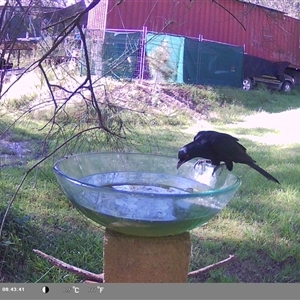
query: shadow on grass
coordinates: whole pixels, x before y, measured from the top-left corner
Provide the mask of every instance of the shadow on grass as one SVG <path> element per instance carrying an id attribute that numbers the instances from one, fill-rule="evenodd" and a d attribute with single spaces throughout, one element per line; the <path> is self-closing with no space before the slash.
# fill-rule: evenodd
<path id="1" fill-rule="evenodd" d="M 36 224 L 35 220 L 12 207 L 5 224 L 2 238 L 0 242 L 0 282 L 78 282 L 84 279 L 53 266 L 44 259 L 37 256 L 32 249 L 37 249 L 73 265 L 95 273 L 102 273 L 103 269 L 103 255 L 102 238 L 104 233 L 104 229 L 83 218 L 80 214 L 74 216 L 74 211 L 70 217 L 65 219 L 52 222 L 50 218 L 46 219 L 42 225 Z M 2 219 L 2 213 L 0 219 Z"/>
<path id="2" fill-rule="evenodd" d="M 196 235 L 192 233 L 193 253 L 190 265 L 190 270 L 195 270 L 217 262 L 226 258 L 231 254 L 235 255 L 236 259 L 229 264 L 223 267 L 197 277 L 190 280 L 190 282 L 240 282 L 251 283 L 300 282 L 299 271 L 300 266 L 299 257 L 291 252 L 285 259 L 279 262 L 273 259 L 270 255 L 269 247 L 275 246 L 267 242 L 263 245 L 258 244 L 250 240 L 245 240 L 231 239 L 227 237 L 220 239 L 206 237 L 201 239 Z M 276 247 L 278 252 L 286 252 L 285 245 L 277 245 Z"/>

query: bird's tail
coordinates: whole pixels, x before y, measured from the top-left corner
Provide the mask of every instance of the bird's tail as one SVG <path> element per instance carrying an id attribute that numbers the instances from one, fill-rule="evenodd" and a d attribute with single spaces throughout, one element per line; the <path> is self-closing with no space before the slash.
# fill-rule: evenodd
<path id="1" fill-rule="evenodd" d="M 274 177 L 266 171 L 254 163 L 249 163 L 248 165 L 257 171 L 261 174 L 268 179 L 277 183 L 280 184 L 280 182 Z"/>

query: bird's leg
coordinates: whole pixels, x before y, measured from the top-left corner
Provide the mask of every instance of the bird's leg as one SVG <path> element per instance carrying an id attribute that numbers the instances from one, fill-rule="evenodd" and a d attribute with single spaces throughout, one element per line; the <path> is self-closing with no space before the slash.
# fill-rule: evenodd
<path id="1" fill-rule="evenodd" d="M 227 164 L 223 163 L 218 165 L 214 168 L 212 175 L 213 176 L 215 174 L 218 169 L 222 168 L 223 171 L 224 166 L 227 166 L 225 165 Z"/>
<path id="2" fill-rule="evenodd" d="M 195 163 L 194 168 L 195 170 L 196 166 L 203 165 L 205 163 L 212 163 L 211 160 L 200 159 Z"/>

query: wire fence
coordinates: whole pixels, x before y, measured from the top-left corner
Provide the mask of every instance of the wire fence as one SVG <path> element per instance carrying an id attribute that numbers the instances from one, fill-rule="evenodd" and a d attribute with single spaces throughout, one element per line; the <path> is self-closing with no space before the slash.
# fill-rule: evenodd
<path id="1" fill-rule="evenodd" d="M 131 79 L 152 80 L 158 82 L 166 82 L 199 84 L 225 85 L 232 86 L 241 86 L 243 74 L 243 66 L 244 48 L 242 47 L 206 40 L 200 35 L 198 39 L 181 36 L 166 34 L 160 34 L 153 32 L 148 32 L 146 26 L 141 30 L 107 30 L 104 32 L 94 35 L 87 31 L 87 38 L 89 45 L 91 62 L 94 74 L 105 76 L 110 76 L 120 79 L 133 80 Z"/>

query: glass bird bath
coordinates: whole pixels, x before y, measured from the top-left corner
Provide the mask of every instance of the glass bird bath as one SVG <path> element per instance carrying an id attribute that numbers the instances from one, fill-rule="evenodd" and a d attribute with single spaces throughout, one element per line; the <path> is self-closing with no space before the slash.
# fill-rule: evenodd
<path id="1" fill-rule="evenodd" d="M 209 164 L 205 163 L 194 168 L 195 161 L 187 162 L 177 169 L 177 157 L 172 157 L 155 155 L 117 152 L 118 153 L 94 153 L 80 154 L 63 158 L 54 165 L 54 171 L 62 188 L 74 206 L 86 216 L 105 227 L 114 234 L 128 235 L 137 239 L 146 237 L 153 238 L 158 237 L 167 238 L 171 236 L 182 234 L 206 223 L 226 206 L 237 190 L 240 185 L 240 179 L 233 173 L 224 168 L 220 169 L 212 176 L 214 167 Z"/>
<path id="2" fill-rule="evenodd" d="M 224 169 L 220 170 L 212 177 L 213 167 L 207 164 L 194 168 L 194 162 L 188 162 L 176 170 L 177 158 L 171 157 L 130 153 L 90 153 L 76 155 L 62 159 L 55 164 L 54 169 L 62 188 L 76 208 L 89 218 L 109 229 L 126 234 L 142 236 L 165 236 L 177 234 L 188 231 L 207 222 L 225 207 L 238 189 L 240 181 L 236 175 Z"/>

